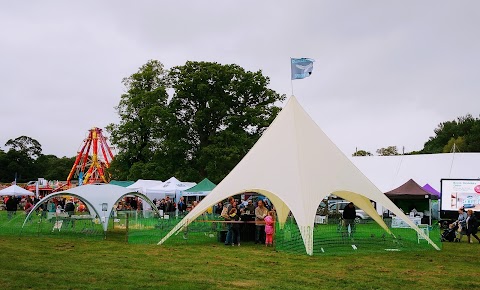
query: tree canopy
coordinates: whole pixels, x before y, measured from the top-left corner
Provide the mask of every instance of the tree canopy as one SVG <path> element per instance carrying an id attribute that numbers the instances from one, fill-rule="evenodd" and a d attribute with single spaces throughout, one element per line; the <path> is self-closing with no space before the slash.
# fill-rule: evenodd
<path id="1" fill-rule="evenodd" d="M 0 149 L 0 182 L 13 182 L 17 177 L 17 182 L 26 182 L 32 180 L 36 180 L 40 177 L 44 177 L 48 180 L 65 180 L 75 159 L 74 157 L 70 158 L 65 157 L 59 158 L 53 155 L 43 155 L 41 144 L 36 140 L 27 136 L 21 136 L 17 138 L 8 140 L 5 146 L 11 148 L 6 152 Z"/>
<path id="2" fill-rule="evenodd" d="M 246 71 L 238 65 L 232 64 L 224 65 L 212 62 L 198 62 L 188 61 L 185 65 L 173 67 L 169 72 L 165 72 L 162 65 L 157 61 L 150 61 L 126 80 L 156 80 L 153 85 L 136 86 L 133 92 L 131 86 L 135 81 L 127 83 L 127 94 L 123 95 L 117 108 L 121 120 L 119 124 L 111 124 L 108 128 L 112 136 L 112 142 L 120 151 L 112 165 L 113 178 L 126 179 L 145 178 L 166 179 L 173 175 L 181 179 L 190 180 L 199 180 L 206 176 L 216 182 L 220 181 L 244 156 L 274 119 L 280 110 L 276 103 L 284 100 L 285 97 L 268 88 L 270 80 L 259 71 L 255 72 Z M 168 102 L 167 90 L 172 92 L 171 98 Z M 152 64 L 161 69 L 151 69 Z M 139 117 L 143 109 L 145 114 Z"/>
<path id="3" fill-rule="evenodd" d="M 424 144 L 424 148 L 418 153 L 446 153 L 451 152 L 455 143 L 456 151 L 465 152 L 480 152 L 480 118 L 475 118 L 468 114 L 465 116 L 459 117 L 455 120 L 440 123 L 434 131 L 435 135 L 429 138 L 429 140 Z"/>

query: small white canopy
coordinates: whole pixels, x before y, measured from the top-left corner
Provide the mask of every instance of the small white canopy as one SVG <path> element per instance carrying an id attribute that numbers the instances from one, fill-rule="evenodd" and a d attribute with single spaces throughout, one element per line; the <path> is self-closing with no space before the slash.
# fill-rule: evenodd
<path id="1" fill-rule="evenodd" d="M 163 184 L 152 187 L 146 189 L 146 195 L 151 199 L 160 199 L 166 196 L 174 197 L 175 199 L 179 195 L 184 191 L 196 185 L 196 183 L 192 182 L 180 182 L 176 177 L 172 177 L 163 183 Z"/>
<path id="2" fill-rule="evenodd" d="M 359 170 L 355 166 L 336 146 L 315 123 L 299 104 L 296 98 L 292 96 L 277 117 L 254 146 L 232 171 L 202 201 L 159 242 L 160 245 L 173 234 L 190 223 L 208 208 L 230 196 L 245 192 L 257 192 L 269 198 L 276 208 L 280 227 L 284 224 L 290 210 L 294 216 L 302 236 L 307 254 L 313 255 L 313 233 L 316 211 L 321 201 L 331 193 L 352 202 L 367 213 L 381 226 L 388 232 L 391 232 L 372 206 L 370 200 L 380 203 L 398 216 L 414 229 L 435 248 L 439 249 L 427 235 L 421 230 Z"/>
<path id="3" fill-rule="evenodd" d="M 10 186 L 1 190 L 0 191 L 0 196 L 7 196 L 5 195 L 12 196 L 22 196 L 26 195 L 31 196 L 36 194 L 32 192 L 20 187 L 16 185 L 11 185 L 13 186 Z"/>
<path id="4" fill-rule="evenodd" d="M 141 193 L 133 191 L 130 189 L 115 185 L 107 184 L 89 184 L 73 188 L 63 191 L 50 194 L 39 201 L 26 217 L 24 225 L 32 213 L 43 203 L 55 197 L 67 195 L 75 197 L 79 199 L 86 204 L 92 216 L 95 213 L 97 217 L 101 218 L 104 231 L 107 231 L 108 224 L 110 216 L 113 210 L 113 206 L 124 197 L 128 195 L 138 196 L 148 203 L 154 205 L 148 197 Z M 157 212 L 156 207 L 153 206 Z"/>
<path id="5" fill-rule="evenodd" d="M 134 191 L 140 192 L 144 194 L 146 194 L 146 192 L 147 188 L 151 188 L 153 187 L 160 186 L 164 183 L 162 181 L 158 180 L 146 180 L 140 179 L 131 185 L 126 187 Z"/>

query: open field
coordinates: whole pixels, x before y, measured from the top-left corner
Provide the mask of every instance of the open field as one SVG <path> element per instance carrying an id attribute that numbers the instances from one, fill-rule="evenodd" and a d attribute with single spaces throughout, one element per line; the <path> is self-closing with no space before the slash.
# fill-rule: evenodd
<path id="1" fill-rule="evenodd" d="M 2 255 L 0 282 L 2 289 L 143 289 L 150 288 L 161 289 L 263 289 L 331 289 L 340 287 L 347 289 L 476 289 L 480 288 L 477 269 L 479 265 L 480 244 L 445 243 L 442 251 L 415 251 L 372 254 L 357 253 L 350 255 L 310 256 L 277 252 L 272 248 L 246 243 L 239 247 L 233 247 L 214 242 L 208 245 L 177 244 L 161 246 L 151 245 L 127 244 L 112 236 L 106 241 L 78 239 L 70 237 L 27 237 L 1 236 L 0 241 L 0 251 Z"/>

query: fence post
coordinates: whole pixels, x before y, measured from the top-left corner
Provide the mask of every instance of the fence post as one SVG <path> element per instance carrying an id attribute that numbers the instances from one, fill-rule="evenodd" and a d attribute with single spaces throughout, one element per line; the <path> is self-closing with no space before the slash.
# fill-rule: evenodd
<path id="1" fill-rule="evenodd" d="M 129 227 L 129 212 L 127 212 L 126 215 L 126 243 L 128 243 Z"/>

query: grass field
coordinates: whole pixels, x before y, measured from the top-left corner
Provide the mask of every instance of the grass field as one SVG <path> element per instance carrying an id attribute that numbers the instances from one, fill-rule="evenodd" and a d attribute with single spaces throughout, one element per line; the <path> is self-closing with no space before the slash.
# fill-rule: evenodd
<path id="1" fill-rule="evenodd" d="M 182 243 L 161 246 L 124 243 L 122 234 L 117 238 L 111 234 L 109 240 L 98 240 L 76 239 L 72 237 L 28 237 L 0 236 L 0 250 L 2 254 L 0 284 L 2 289 L 159 289 L 358 289 L 480 289 L 478 274 L 480 244 L 445 243 L 442 251 L 425 251 L 391 252 L 372 254 L 357 253 L 349 255 L 310 256 L 280 252 L 263 246 L 245 243 L 240 247 L 225 246 L 215 242 L 205 245 Z"/>

